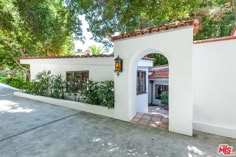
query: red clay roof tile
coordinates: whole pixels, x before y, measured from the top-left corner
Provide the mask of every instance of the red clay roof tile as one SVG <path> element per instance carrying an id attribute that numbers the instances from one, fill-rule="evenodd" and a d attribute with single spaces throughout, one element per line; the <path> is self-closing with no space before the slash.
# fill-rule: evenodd
<path id="1" fill-rule="evenodd" d="M 173 23 L 163 25 L 156 27 L 147 28 L 142 30 L 138 30 L 134 32 L 130 32 L 116 36 L 114 36 L 112 37 L 112 41 L 114 41 L 127 38 L 136 36 L 140 36 L 146 34 L 148 34 L 156 32 L 163 31 L 171 29 L 175 29 L 181 27 L 192 26 L 194 24 L 194 20 L 186 20 L 182 21 L 178 21 Z"/>
<path id="2" fill-rule="evenodd" d="M 104 55 L 105 54 L 101 55 L 79 55 L 63 56 L 39 56 L 25 57 L 21 57 L 18 59 L 58 59 L 73 58 L 94 58 L 105 57 L 103 58 L 110 57 L 114 57 L 114 55 L 112 54 L 108 55 Z"/>
<path id="3" fill-rule="evenodd" d="M 236 31 L 236 27 L 235 25 L 230 35 L 233 36 L 234 36 L 234 35 Z"/>
<path id="4" fill-rule="evenodd" d="M 63 56 L 39 56 L 25 57 L 21 57 L 18 59 L 61 59 L 76 58 L 103 58 L 110 57 L 114 57 L 114 55 L 112 54 L 108 55 L 79 55 Z M 153 61 L 156 59 L 150 58 L 149 58 L 145 56 L 145 57 L 142 58 L 142 60 L 149 60 Z"/>
<path id="5" fill-rule="evenodd" d="M 149 71 L 152 71 L 152 73 L 153 74 L 149 75 L 149 79 L 165 78 L 169 78 L 169 68 L 168 67 L 159 69 L 153 69 L 156 67 L 153 68 Z M 157 66 L 160 67 L 164 67 L 162 66 Z"/>

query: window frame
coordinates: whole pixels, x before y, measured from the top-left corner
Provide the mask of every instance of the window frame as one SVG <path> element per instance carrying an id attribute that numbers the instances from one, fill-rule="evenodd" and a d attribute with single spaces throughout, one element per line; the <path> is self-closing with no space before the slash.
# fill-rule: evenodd
<path id="1" fill-rule="evenodd" d="M 159 99 L 160 101 L 161 97 L 161 93 L 165 91 L 169 92 L 168 91 L 168 85 L 165 85 L 155 84 L 155 99 Z"/>
<path id="2" fill-rule="evenodd" d="M 87 73 L 87 80 L 89 80 L 89 70 L 82 70 L 80 71 L 66 71 L 66 91 L 71 93 L 75 92 L 71 89 L 72 90 L 68 90 L 69 86 L 68 88 L 68 81 L 69 83 L 68 79 L 68 75 L 71 74 L 72 74 L 72 78 L 74 86 L 76 83 L 76 76 L 75 78 L 77 72 L 79 75 L 79 72 L 81 76 L 82 74 L 82 79 L 84 79 L 83 76 L 84 74 L 82 73 Z M 81 83 L 80 85 L 79 83 L 75 89 L 76 92 L 79 92 L 80 90 Z M 81 82 L 84 83 L 84 82 L 85 81 Z M 80 78 L 79 80 L 81 80 Z"/>
<path id="3" fill-rule="evenodd" d="M 143 70 L 137 70 L 137 74 L 136 85 L 136 93 L 137 95 L 146 94 L 147 92 L 147 72 Z M 144 76 L 142 79 L 141 75 L 144 74 Z"/>

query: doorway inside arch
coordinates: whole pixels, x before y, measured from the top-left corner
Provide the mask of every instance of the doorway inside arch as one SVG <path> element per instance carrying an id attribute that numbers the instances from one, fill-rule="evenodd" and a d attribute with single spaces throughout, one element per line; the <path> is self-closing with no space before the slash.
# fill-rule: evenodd
<path id="1" fill-rule="evenodd" d="M 136 82 L 136 114 L 132 121 L 133 123 L 140 124 L 151 127 L 164 129 L 168 130 L 169 122 L 169 87 L 169 70 L 168 61 L 166 57 L 160 54 L 156 53 L 150 53 L 150 54 L 143 56 L 139 61 L 137 65 Z"/>

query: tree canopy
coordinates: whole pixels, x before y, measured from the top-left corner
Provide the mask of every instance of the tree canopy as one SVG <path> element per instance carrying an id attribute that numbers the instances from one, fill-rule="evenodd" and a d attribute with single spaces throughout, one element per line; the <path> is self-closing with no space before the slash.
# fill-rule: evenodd
<path id="1" fill-rule="evenodd" d="M 203 1 L 197 10 L 195 10 L 195 14 L 194 18 L 198 18 L 200 21 L 200 29 L 195 38 L 195 40 L 205 39 L 219 37 L 225 36 L 229 36 L 232 30 L 236 23 L 236 15 L 235 0 L 212 0 L 210 1 Z"/>
<path id="2" fill-rule="evenodd" d="M 93 39 L 99 42 L 102 42 L 109 45 L 109 41 L 103 39 L 109 38 L 117 32 L 122 33 L 136 30 L 137 29 L 142 29 L 183 19 L 199 19 L 200 23 L 200 30 L 194 38 L 196 40 L 212 38 L 224 36 L 229 36 L 235 24 L 236 14 L 235 3 L 234 5 L 235 0 L 177 0 L 173 1 L 163 0 L 144 0 L 146 1 L 138 0 L 112 0 L 114 1 L 102 0 L 95 1 L 93 0 L 69 0 L 67 4 L 72 8 L 81 14 L 85 14 L 86 19 L 89 25 L 89 31 L 91 31 L 93 35 Z M 148 56 L 156 59 L 155 65 L 167 64 L 168 62 L 165 57 L 157 54 L 151 54 Z"/>
<path id="3" fill-rule="evenodd" d="M 144 28 L 157 25 L 168 22 L 189 17 L 189 13 L 193 11 L 199 4 L 199 2 L 195 0 L 174 0 L 176 1 L 159 0 L 155 1 L 151 0 L 134 0 L 130 1 L 124 0 L 115 0 L 111 1 L 105 0 L 100 0 L 96 1 L 92 0 L 68 0 L 67 4 L 72 10 L 76 10 L 79 14 L 85 14 L 85 18 L 89 25 L 89 31 L 93 33 L 93 40 L 105 43 L 105 44 L 110 42 L 105 38 L 110 38 L 114 33 L 118 32 L 122 33 L 126 32 L 133 31 L 138 28 Z"/>
<path id="4" fill-rule="evenodd" d="M 23 68 L 18 62 L 17 57 L 48 55 L 64 55 L 70 53 L 73 48 L 73 42 L 72 33 L 76 32 L 81 34 L 80 23 L 75 15 L 65 6 L 61 0 L 52 0 L 39 1 L 17 0 L 0 0 L 0 62 L 1 66 L 6 65 L 15 66 L 19 66 Z"/>
<path id="5" fill-rule="evenodd" d="M 235 23 L 236 12 L 234 4 L 235 0 L 177 0 L 173 1 L 163 0 L 144 0 L 146 1 L 138 0 L 115 0 L 111 1 L 105 0 L 100 0 L 96 1 L 92 0 L 68 0 L 67 2 L 68 6 L 74 10 L 81 14 L 85 14 L 86 19 L 89 25 L 89 29 L 93 35 L 93 39 L 100 42 L 107 43 L 108 41 L 104 37 L 109 37 L 115 33 L 118 32 L 122 33 L 132 31 L 139 28 L 144 28 L 167 23 L 181 19 L 196 18 L 200 20 L 200 28 L 199 32 L 195 38 L 195 40 L 229 35 Z"/>
<path id="6" fill-rule="evenodd" d="M 64 55 L 71 54 L 73 47 L 73 40 L 84 40 L 79 15 L 84 15 L 89 25 L 89 30 L 93 35 L 92 39 L 103 43 L 107 46 L 111 46 L 110 37 L 116 33 L 122 33 L 132 31 L 187 18 L 198 18 L 200 21 L 200 30 L 195 38 L 196 40 L 229 35 L 235 23 L 236 15 L 235 4 L 235 0 L 176 0 L 174 1 L 166 0 L 81 0 L 20 0 L 0 0 L 0 66 L 6 65 L 15 67 L 16 66 L 23 68 L 19 63 L 16 57 L 29 56 L 52 55 Z"/>

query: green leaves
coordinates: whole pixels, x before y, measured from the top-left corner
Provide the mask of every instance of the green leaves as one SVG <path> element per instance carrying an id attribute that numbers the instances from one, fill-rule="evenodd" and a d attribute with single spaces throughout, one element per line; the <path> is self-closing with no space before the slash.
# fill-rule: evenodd
<path id="1" fill-rule="evenodd" d="M 35 87 L 33 93 L 38 95 L 49 96 L 51 93 L 51 89 L 53 74 L 52 76 L 50 71 L 44 71 L 42 72 L 41 72 L 36 75 L 36 79 L 32 81 L 33 87 Z"/>
<path id="2" fill-rule="evenodd" d="M 83 89 L 80 94 L 81 96 L 81 100 L 86 103 L 98 105 L 106 106 L 109 108 L 114 108 L 114 82 L 112 81 L 108 81 L 98 82 L 90 80 L 88 82 L 83 85 Z"/>
<path id="3" fill-rule="evenodd" d="M 130 1 L 124 0 L 101 1 L 85 0 L 68 0 L 67 6 L 72 9 L 85 15 L 86 19 L 89 25 L 89 29 L 93 35 L 93 40 L 103 43 L 107 46 L 112 46 L 108 39 L 117 32 L 122 33 L 133 31 L 137 29 L 143 29 L 145 28 L 163 24 L 182 19 L 191 18 L 191 19 L 198 18 L 200 21 L 201 26 L 200 30 L 195 39 L 203 39 L 221 36 L 229 35 L 229 30 L 232 30 L 232 24 L 236 21 L 232 17 L 234 16 L 232 3 L 231 0 L 213 0 L 209 1 L 195 0 L 177 0 L 173 1 L 167 0 L 144 0 L 146 1 L 134 0 Z M 211 16 L 212 11 L 218 10 L 216 8 L 221 11 L 216 12 L 216 15 L 221 14 L 222 19 L 220 20 L 215 17 L 213 19 Z"/>
<path id="4" fill-rule="evenodd" d="M 103 48 L 95 45 L 91 45 L 89 48 L 91 49 L 92 55 L 98 55 L 103 54 Z"/>
<path id="5" fill-rule="evenodd" d="M 78 91 L 74 93 L 73 94 L 77 96 L 78 95 L 80 99 L 80 101 L 90 104 L 105 106 L 109 108 L 114 108 L 114 81 L 107 81 L 99 82 L 90 80 L 83 84 L 83 85 L 79 92 Z M 33 83 L 27 83 L 25 87 L 22 87 L 27 90 L 25 91 L 32 94 L 46 96 L 57 98 L 64 99 L 66 85 L 66 81 L 63 79 L 62 75 L 54 75 L 49 71 L 44 71 L 37 74 L 36 79 L 31 82 Z"/>
<path id="6" fill-rule="evenodd" d="M 33 56 L 60 55 L 66 55 L 71 54 L 74 46 L 73 45 L 72 34 L 77 31 L 77 35 L 82 35 L 81 29 L 79 29 L 81 24 L 77 17 L 64 5 L 63 1 L 59 0 L 49 1 L 50 0 L 42 1 L 11 0 L 0 0 L 0 53 L 4 55 L 0 55 L 0 62 L 6 65 L 10 66 L 23 68 L 19 63 L 18 57 Z"/>
<path id="7" fill-rule="evenodd" d="M 152 53 L 147 56 L 150 58 L 156 59 L 154 61 L 154 66 L 162 65 L 167 64 L 168 64 L 168 61 L 166 57 L 160 54 L 156 53 Z"/>
<path id="8" fill-rule="evenodd" d="M 64 99 L 64 97 L 65 81 L 62 76 L 63 75 L 54 75 L 49 71 L 45 71 L 41 72 L 36 75 L 36 79 L 32 81 L 30 88 L 28 89 L 31 94 L 41 95 L 44 96 L 48 96 L 57 98 L 61 98 Z"/>
<path id="9" fill-rule="evenodd" d="M 135 30 L 139 27 L 147 27 L 171 21 L 174 21 L 181 18 L 188 18 L 192 10 L 198 6 L 198 1 L 188 0 L 178 0 L 174 1 L 158 0 L 157 1 L 149 0 L 142 1 L 138 0 L 127 1 L 127 0 L 100 1 L 80 1 L 81 8 L 76 7 L 73 4 L 79 4 L 78 0 L 72 0 L 67 4 L 71 7 L 75 7 L 75 9 L 81 9 L 86 16 L 85 17 L 89 24 L 89 28 L 93 35 L 93 39 L 104 43 L 107 41 L 103 38 L 118 32 L 122 33 Z"/>
<path id="10" fill-rule="evenodd" d="M 37 1 L 17 0 L 0 0 L 0 66 L 6 66 L 26 68 L 19 63 L 18 57 L 33 56 L 58 55 L 70 55 L 74 47 L 73 42 L 73 37 L 78 40 L 84 40 L 80 19 L 77 17 L 84 14 L 89 26 L 89 30 L 93 35 L 92 39 L 102 43 L 107 47 L 112 47 L 112 43 L 109 41 L 110 37 L 116 33 L 123 33 L 167 23 L 169 22 L 187 18 L 199 18 L 201 27 L 195 39 L 196 40 L 229 35 L 235 23 L 233 8 L 233 0 L 213 0 L 209 1 L 195 0 L 177 0 L 173 1 L 167 0 L 134 0 L 130 1 L 124 0 L 102 0 L 98 1 L 90 0 L 52 0 Z M 95 54 L 100 53 L 100 50 L 94 50 Z"/>
<path id="11" fill-rule="evenodd" d="M 166 106 L 168 106 L 168 102 L 169 104 L 168 99 L 168 91 L 163 91 L 161 94 L 161 103 Z"/>
<path id="12" fill-rule="evenodd" d="M 56 98 L 60 98 L 64 99 L 64 94 L 65 84 L 65 80 L 64 80 L 62 75 L 60 74 L 58 75 L 53 75 L 51 82 L 51 90 L 52 88 L 51 92 L 51 96 Z"/>
<path id="13" fill-rule="evenodd" d="M 206 39 L 220 37 L 225 36 L 229 36 L 235 24 L 235 16 L 236 16 L 234 12 L 235 7 L 232 2 L 235 0 L 213 0 L 211 1 L 202 1 L 202 2 L 199 9 L 195 11 L 195 14 L 200 21 L 200 28 L 197 34 L 194 38 L 196 40 Z"/>

